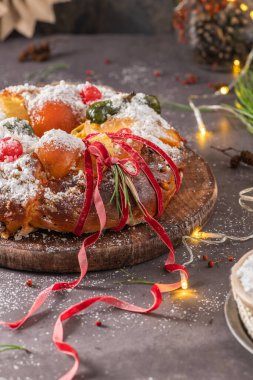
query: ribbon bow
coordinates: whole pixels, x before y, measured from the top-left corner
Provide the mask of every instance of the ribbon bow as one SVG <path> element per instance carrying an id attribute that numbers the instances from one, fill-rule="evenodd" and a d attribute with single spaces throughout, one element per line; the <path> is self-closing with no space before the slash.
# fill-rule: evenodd
<path id="1" fill-rule="evenodd" d="M 162 211 L 162 193 L 159 185 L 149 167 L 139 153 L 132 147 L 126 143 L 127 139 L 137 140 L 148 146 L 162 156 L 170 167 L 175 177 L 177 191 L 180 186 L 180 177 L 179 172 L 176 166 L 169 156 L 158 147 L 150 142 L 138 136 L 132 135 L 129 130 L 125 130 L 120 133 L 106 133 L 131 156 L 125 159 L 120 159 L 115 157 L 111 157 L 105 146 L 100 142 L 97 141 L 90 144 L 89 137 L 94 136 L 94 134 L 87 137 L 84 141 L 86 148 L 83 153 L 84 155 L 84 170 L 86 181 L 86 185 L 83 206 L 74 232 L 78 235 L 82 234 L 85 223 L 92 205 L 94 203 L 100 224 L 100 230 L 86 237 L 83 242 L 80 250 L 78 254 L 78 259 L 81 273 L 78 279 L 70 282 L 62 282 L 56 283 L 45 289 L 38 295 L 28 313 L 18 321 L 9 323 L 10 322 L 0 321 L 1 324 L 12 329 L 18 328 L 43 305 L 51 293 L 65 289 L 73 289 L 78 285 L 86 274 L 88 269 L 88 262 L 86 253 L 86 249 L 97 241 L 106 225 L 106 213 L 104 204 L 99 191 L 99 187 L 103 178 L 104 168 L 112 169 L 114 165 L 119 165 L 126 175 L 132 177 L 138 175 L 141 170 L 146 175 L 156 192 L 158 203 L 158 216 Z M 53 335 L 53 341 L 57 348 L 62 352 L 73 357 L 75 362 L 73 366 L 60 380 L 72 380 L 78 370 L 80 360 L 78 353 L 75 348 L 68 343 L 64 342 L 62 322 L 68 319 L 97 302 L 101 302 L 106 303 L 120 309 L 137 313 L 149 313 L 156 309 L 160 306 L 162 299 L 161 292 L 166 292 L 174 290 L 181 287 L 181 281 L 171 284 L 154 284 L 150 290 L 154 298 L 154 302 L 152 306 L 146 309 L 126 302 L 114 297 L 108 296 L 103 296 L 90 298 L 72 306 L 68 309 L 60 314 L 55 325 Z M 163 227 L 148 212 L 136 193 L 135 198 L 141 208 L 145 220 L 152 227 L 168 248 L 169 254 L 165 264 L 165 270 L 172 272 L 179 271 L 188 279 L 188 273 L 184 267 L 175 263 L 175 257 L 173 247 L 169 237 Z M 118 230 L 122 228 L 126 225 L 129 213 L 128 205 L 126 204 L 123 191 L 120 189 L 122 215 L 119 224 L 115 229 Z M 96 184 L 94 187 L 94 180 L 92 156 L 96 157 L 96 163 L 97 175 Z M 132 171 L 127 168 L 129 164 L 136 170 Z"/>

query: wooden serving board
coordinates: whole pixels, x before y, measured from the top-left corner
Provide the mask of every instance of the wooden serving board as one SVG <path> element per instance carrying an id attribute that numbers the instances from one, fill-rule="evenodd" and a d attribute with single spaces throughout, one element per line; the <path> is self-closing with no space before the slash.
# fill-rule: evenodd
<path id="1" fill-rule="evenodd" d="M 188 149 L 182 187 L 179 192 L 171 201 L 160 221 L 165 228 L 175 246 L 180 243 L 183 235 L 189 235 L 197 227 L 203 226 L 211 215 L 217 198 L 217 187 L 215 179 L 207 163 L 199 156 Z M 18 241 L 0 239 L 0 266 L 13 269 L 44 272 L 67 273 L 79 271 L 77 257 L 83 238 L 77 237 L 70 234 L 64 234 L 53 232 L 41 231 L 29 235 L 28 237 Z M 119 233 L 107 231 L 103 234 L 99 241 L 88 249 L 89 271 L 118 268 L 136 264 L 155 258 L 166 252 L 166 247 L 148 225 L 141 224 L 134 227 L 128 227 Z"/>

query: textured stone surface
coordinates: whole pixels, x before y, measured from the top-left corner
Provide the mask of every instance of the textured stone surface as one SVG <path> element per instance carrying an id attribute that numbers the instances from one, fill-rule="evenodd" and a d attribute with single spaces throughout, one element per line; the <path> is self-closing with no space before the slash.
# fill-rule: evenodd
<path id="1" fill-rule="evenodd" d="M 81 359 L 81 368 L 77 379 L 130 380 L 225 380 L 252 380 L 252 356 L 236 342 L 226 326 L 223 309 L 225 297 L 230 288 L 229 276 L 232 263 L 225 259 L 229 255 L 238 259 L 253 245 L 250 241 L 242 244 L 228 244 L 217 246 L 194 245 L 194 262 L 190 269 L 190 290 L 176 292 L 170 297 L 164 294 L 164 302 L 158 311 L 149 316 L 132 314 L 111 309 L 106 306 L 95 306 L 84 314 L 65 323 L 65 338 L 79 350 Z M 126 91 L 137 90 L 157 94 L 160 98 L 186 103 L 188 95 L 210 91 L 206 84 L 228 81 L 229 77 L 221 73 L 215 73 L 197 66 L 186 48 L 181 46 L 167 36 L 146 37 L 140 36 L 60 36 L 54 39 L 54 57 L 50 64 L 64 62 L 70 65 L 69 70 L 53 73 L 46 79 L 50 81 L 62 78 L 79 81 L 83 80 L 85 69 L 94 69 L 94 81 L 117 87 Z M 5 380 L 48 380 L 57 379 L 72 365 L 72 361 L 56 351 L 51 341 L 54 322 L 58 314 L 69 306 L 85 298 L 96 295 L 111 294 L 145 307 L 152 302 L 149 293 L 149 286 L 120 284 L 130 277 L 160 282 L 172 281 L 172 277 L 164 272 L 163 267 L 165 256 L 123 271 L 119 270 L 88 274 L 87 278 L 75 291 L 53 295 L 41 311 L 19 331 L 12 332 L 1 327 L 1 343 L 20 343 L 32 350 L 32 356 L 21 352 L 1 352 L 0 377 Z M 242 211 L 238 203 L 238 194 L 241 189 L 252 186 L 252 168 L 242 167 L 235 172 L 228 167 L 228 158 L 210 148 L 212 144 L 220 147 L 233 146 L 239 149 L 253 149 L 253 137 L 236 121 L 223 115 L 205 114 L 209 132 L 205 140 L 199 140 L 196 135 L 196 123 L 192 114 L 164 110 L 163 113 L 187 139 L 190 147 L 194 149 L 206 159 L 212 167 L 218 183 L 219 197 L 214 215 L 206 227 L 207 231 L 218 231 L 243 236 L 252 233 L 252 214 Z M 0 269 L 0 319 L 12 321 L 22 316 L 31 304 L 38 292 L 55 281 L 73 279 L 75 276 L 57 276 L 29 273 Z M 49 63 L 39 64 L 32 63 L 18 64 L 16 58 L 19 50 L 28 43 L 25 39 L 14 39 L 0 45 L 0 86 L 22 82 L 28 75 L 34 79 L 44 79 L 40 71 L 48 68 Z M 200 77 L 198 85 L 188 87 L 180 85 L 175 78 L 177 74 L 181 78 L 190 71 Z M 214 260 L 221 257 L 225 260 L 218 267 L 208 268 L 206 262 L 199 259 L 204 253 Z M 187 253 L 182 245 L 176 251 L 177 262 L 186 261 Z M 32 278 L 35 287 L 29 288 L 23 284 L 28 278 Z M 153 69 L 161 69 L 161 78 L 153 77 Z M 111 65 L 104 65 L 105 56 L 113 60 Z M 105 326 L 100 328 L 94 324 L 98 318 Z"/>
<path id="2" fill-rule="evenodd" d="M 171 17 L 174 1 L 170 0 L 126 0 L 122 1 L 108 0 L 73 0 L 69 3 L 55 5 L 55 9 L 57 17 L 57 21 L 55 25 L 44 24 L 40 23 L 37 29 L 38 32 L 45 33 L 63 32 L 72 33 L 158 33 L 171 32 Z"/>

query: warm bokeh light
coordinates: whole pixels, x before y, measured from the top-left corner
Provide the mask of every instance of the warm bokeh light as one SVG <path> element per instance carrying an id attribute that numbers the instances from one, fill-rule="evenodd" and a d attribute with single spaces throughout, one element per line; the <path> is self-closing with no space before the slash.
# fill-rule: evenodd
<path id="1" fill-rule="evenodd" d="M 223 95 L 227 95 L 229 93 L 229 89 L 228 86 L 222 86 L 220 89 L 220 93 Z"/>
<path id="2" fill-rule="evenodd" d="M 253 21 L 253 10 L 251 11 L 250 12 L 250 16 Z"/>
<path id="3" fill-rule="evenodd" d="M 233 73 L 235 77 L 239 75 L 241 71 L 241 63 L 239 59 L 235 59 L 233 62 Z"/>
<path id="4" fill-rule="evenodd" d="M 201 233 L 200 228 L 196 228 L 192 233 L 191 236 L 194 238 L 200 238 L 202 234 L 202 231 Z"/>
<path id="5" fill-rule="evenodd" d="M 189 289 L 188 288 L 188 284 L 187 280 L 182 280 L 181 282 L 181 286 L 183 290 Z"/>
<path id="6" fill-rule="evenodd" d="M 202 123 L 198 125 L 198 127 L 199 131 L 202 136 L 205 136 L 207 132 L 206 129 L 205 125 Z"/>
<path id="7" fill-rule="evenodd" d="M 248 11 L 249 8 L 247 4 L 243 3 L 241 4 L 240 5 L 241 10 L 245 12 Z"/>

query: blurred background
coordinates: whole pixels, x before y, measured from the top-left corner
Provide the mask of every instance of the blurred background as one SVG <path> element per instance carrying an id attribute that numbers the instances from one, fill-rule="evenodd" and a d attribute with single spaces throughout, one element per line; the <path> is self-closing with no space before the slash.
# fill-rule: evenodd
<path id="1" fill-rule="evenodd" d="M 108 0 L 72 0 L 71 2 L 63 3 L 55 5 L 56 19 L 56 23 L 53 25 L 43 23 L 39 23 L 37 27 L 37 32 L 45 34 L 58 32 L 63 33 L 141 33 L 147 34 L 156 33 L 171 33 L 172 29 L 171 22 L 173 8 L 177 1 L 173 0 L 126 0 L 122 1 Z"/>

